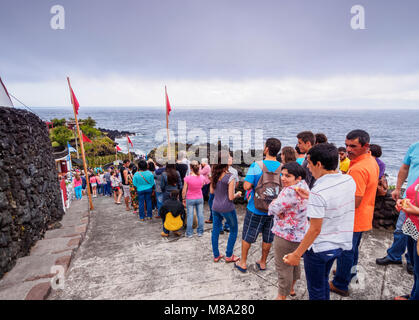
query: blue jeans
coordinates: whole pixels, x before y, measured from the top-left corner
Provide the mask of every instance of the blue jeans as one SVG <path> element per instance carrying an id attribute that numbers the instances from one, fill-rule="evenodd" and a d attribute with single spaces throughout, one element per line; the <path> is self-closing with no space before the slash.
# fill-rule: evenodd
<path id="1" fill-rule="evenodd" d="M 351 280 L 356 274 L 356 267 L 358 263 L 359 251 L 359 246 L 362 236 L 362 232 L 354 232 L 353 235 L 352 246 L 352 250 L 344 250 L 340 256 L 337 260 L 337 264 L 336 273 L 333 280 L 333 285 L 337 288 L 344 291 L 348 291 L 348 287 Z"/>
<path id="2" fill-rule="evenodd" d="M 151 197 L 152 193 L 152 188 L 149 189 L 141 191 L 137 191 L 138 197 L 139 212 L 139 216 L 140 220 L 145 218 L 145 213 L 144 202 L 146 202 L 147 210 L 147 217 L 152 218 L 152 201 Z"/>
<path id="3" fill-rule="evenodd" d="M 231 257 L 233 253 L 234 246 L 237 238 L 238 230 L 238 225 L 236 211 L 235 210 L 225 213 L 220 213 L 213 210 L 213 217 L 212 242 L 212 246 L 214 258 L 216 258 L 220 255 L 219 251 L 218 246 L 219 235 L 222 228 L 222 221 L 224 217 L 229 224 L 230 228 L 230 232 L 227 244 L 226 253 L 226 257 Z"/>
<path id="4" fill-rule="evenodd" d="M 410 296 L 411 294 L 410 300 L 419 300 L 419 257 L 417 251 L 417 241 L 415 241 L 412 237 L 408 236 L 407 245 L 407 249 L 409 254 L 412 259 L 412 264 L 414 268 L 414 284 Z"/>
<path id="5" fill-rule="evenodd" d="M 212 207 L 214 199 L 214 194 L 211 194 L 210 192 L 208 203 L 210 211 L 210 215 L 209 220 L 212 221 L 213 221 L 213 214 Z M 224 226 L 220 231 L 224 229 L 230 229 L 230 227 L 227 220 L 226 221 L 224 224 Z M 221 222 L 223 219 L 222 217 Z"/>
<path id="6" fill-rule="evenodd" d="M 203 206 L 204 202 L 203 198 L 199 199 L 194 199 L 186 200 L 187 214 L 187 225 L 186 236 L 192 236 L 193 234 L 193 220 L 194 210 L 196 207 L 198 222 L 198 226 L 197 231 L 198 235 L 202 235 L 204 231 L 204 221 Z"/>
<path id="7" fill-rule="evenodd" d="M 163 193 L 161 192 L 156 192 L 157 208 L 159 211 L 160 209 L 163 204 Z"/>
<path id="8" fill-rule="evenodd" d="M 210 211 L 210 215 L 209 220 L 212 221 L 213 221 L 213 214 L 212 207 L 214 198 L 214 194 L 211 194 L 210 192 L 209 197 L 208 203 Z"/>
<path id="9" fill-rule="evenodd" d="M 104 184 L 98 184 L 97 187 L 97 192 L 99 195 L 103 195 L 104 193 Z"/>
<path id="10" fill-rule="evenodd" d="M 106 184 L 106 190 L 105 194 L 109 196 L 112 196 L 111 181 L 107 181 Z"/>
<path id="11" fill-rule="evenodd" d="M 76 199 L 82 199 L 82 186 L 79 186 L 74 188 L 76 197 Z"/>
<path id="12" fill-rule="evenodd" d="M 303 254 L 304 262 L 304 267 L 306 276 L 307 286 L 308 291 L 310 300 L 330 300 L 329 273 L 335 259 L 339 257 L 342 252 L 342 249 L 336 249 L 322 252 L 314 253 L 312 249 L 310 249 Z"/>
<path id="13" fill-rule="evenodd" d="M 387 250 L 387 256 L 390 260 L 397 261 L 402 261 L 402 255 L 405 253 L 409 236 L 405 235 L 402 231 L 402 227 L 406 217 L 404 212 L 400 211 L 399 217 L 396 224 L 396 228 L 394 232 L 394 237 L 392 246 Z M 411 257 L 408 251 L 405 255 L 406 260 L 408 264 L 411 264 Z"/>

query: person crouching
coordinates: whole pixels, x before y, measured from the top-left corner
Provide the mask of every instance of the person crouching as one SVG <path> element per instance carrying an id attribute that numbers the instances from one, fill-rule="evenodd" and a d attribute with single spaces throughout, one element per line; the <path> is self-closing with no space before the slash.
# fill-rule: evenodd
<path id="1" fill-rule="evenodd" d="M 159 210 L 159 214 L 162 220 L 163 226 L 163 230 L 160 235 L 164 237 L 169 237 L 169 232 L 172 231 L 175 235 L 179 236 L 182 234 L 178 231 L 183 227 L 183 222 L 185 217 L 185 213 L 184 208 L 182 204 L 179 200 L 179 190 L 172 190 L 170 194 L 170 198 L 165 201 Z"/>

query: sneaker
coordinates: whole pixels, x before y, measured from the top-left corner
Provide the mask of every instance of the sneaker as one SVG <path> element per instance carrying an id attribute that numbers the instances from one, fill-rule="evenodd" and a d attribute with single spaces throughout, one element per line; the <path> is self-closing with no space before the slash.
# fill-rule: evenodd
<path id="1" fill-rule="evenodd" d="M 176 232 L 172 232 L 177 236 L 181 236 L 181 232 L 178 231 L 174 231 Z"/>
<path id="2" fill-rule="evenodd" d="M 228 228 L 224 228 L 224 231 L 228 233 L 230 232 L 230 229 Z"/>
<path id="3" fill-rule="evenodd" d="M 165 233 L 166 232 L 161 232 L 161 236 L 163 237 L 167 237 L 170 235 Z"/>
<path id="4" fill-rule="evenodd" d="M 203 235 L 203 233 L 198 233 L 198 237 L 202 237 Z"/>
<path id="5" fill-rule="evenodd" d="M 186 235 L 187 238 L 192 238 L 194 236 L 192 235 Z"/>
<path id="6" fill-rule="evenodd" d="M 138 219 L 143 222 L 146 220 L 143 218 Z"/>

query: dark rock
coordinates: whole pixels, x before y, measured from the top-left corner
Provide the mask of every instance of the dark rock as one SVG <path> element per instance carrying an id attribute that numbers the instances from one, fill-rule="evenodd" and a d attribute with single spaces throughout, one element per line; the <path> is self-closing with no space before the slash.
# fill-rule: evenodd
<path id="1" fill-rule="evenodd" d="M 31 248 L 44 234 L 48 225 L 60 220 L 64 214 L 51 143 L 45 123 L 34 114 L 21 109 L 8 108 L 0 107 L 0 240 L 0 278 L 14 266 L 18 258 L 29 254 Z"/>

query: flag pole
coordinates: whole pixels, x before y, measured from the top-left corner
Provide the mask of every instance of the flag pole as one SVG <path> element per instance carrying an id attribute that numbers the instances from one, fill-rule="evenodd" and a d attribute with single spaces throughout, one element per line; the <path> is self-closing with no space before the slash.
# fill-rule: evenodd
<path id="1" fill-rule="evenodd" d="M 128 135 L 127 133 L 126 137 L 127 139 L 127 143 L 128 153 L 129 161 L 131 161 L 131 157 L 129 148 Z"/>
<path id="2" fill-rule="evenodd" d="M 168 118 L 167 101 L 167 89 L 165 85 L 165 95 L 166 113 L 166 122 L 167 140 L 168 144 L 167 151 L 168 161 L 170 164 L 171 156 L 171 148 L 170 143 L 169 126 Z"/>
<path id="3" fill-rule="evenodd" d="M 77 155 L 77 159 L 79 159 L 79 155 L 78 146 L 77 137 L 76 130 L 73 126 L 73 129 L 75 137 L 76 149 Z"/>
<path id="4" fill-rule="evenodd" d="M 74 102 L 73 95 L 70 83 L 69 77 L 67 77 L 69 87 L 70 91 L 71 99 L 73 106 L 73 111 L 74 113 L 77 130 L 78 135 L 80 142 L 83 164 L 86 177 L 86 181 L 87 187 L 86 186 L 89 202 L 89 206 L 90 210 L 94 209 L 91 196 L 90 189 L 90 183 L 88 177 L 87 167 L 86 162 L 84 148 L 83 140 L 80 133 L 80 130 L 78 122 L 77 115 L 75 108 L 75 104 Z"/>

